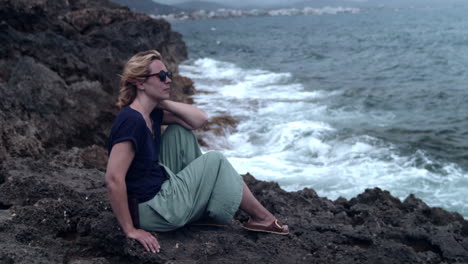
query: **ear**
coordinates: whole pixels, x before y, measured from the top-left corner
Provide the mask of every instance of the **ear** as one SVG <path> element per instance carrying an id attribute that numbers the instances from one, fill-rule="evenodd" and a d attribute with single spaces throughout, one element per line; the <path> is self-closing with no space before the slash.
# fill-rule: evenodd
<path id="1" fill-rule="evenodd" d="M 144 82 L 140 81 L 136 81 L 138 82 L 135 82 L 135 86 L 136 86 L 138 90 L 145 90 L 145 87 L 143 85 Z"/>

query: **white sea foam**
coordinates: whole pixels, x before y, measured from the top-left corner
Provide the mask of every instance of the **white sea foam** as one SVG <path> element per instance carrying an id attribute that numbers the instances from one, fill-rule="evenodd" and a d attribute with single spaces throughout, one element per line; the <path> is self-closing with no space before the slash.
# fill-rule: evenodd
<path id="1" fill-rule="evenodd" d="M 325 6 L 327 7 L 318 8 L 306 7 L 302 9 L 292 8 L 290 8 L 271 10 L 266 13 L 271 16 L 281 16 L 302 15 L 317 15 L 330 14 L 334 15 L 342 13 L 359 13 L 360 9 L 358 8 L 343 7 L 339 6 L 340 7 L 335 7 Z"/>
<path id="2" fill-rule="evenodd" d="M 195 97 L 196 103 L 211 116 L 230 115 L 240 121 L 236 133 L 224 138 L 217 138 L 211 134 L 210 143 L 218 149 L 222 149 L 239 173 L 249 172 L 259 179 L 277 181 L 284 189 L 292 191 L 312 186 L 320 195 L 333 199 L 340 197 L 351 198 L 368 188 L 379 187 L 390 191 L 394 195 L 402 199 L 412 193 L 433 206 L 441 206 L 468 215 L 468 200 L 464 186 L 468 186 L 468 174 L 455 164 L 447 163 L 435 172 L 426 168 L 434 163 L 421 150 L 410 156 L 401 156 L 394 145 L 366 135 L 343 135 L 329 123 L 356 122 L 368 117 L 358 112 L 333 110 L 323 104 L 322 100 L 335 94 L 325 91 L 302 87 L 290 73 L 279 73 L 256 69 L 243 69 L 231 63 L 206 58 L 188 62 L 180 66 L 181 73 L 193 79 L 197 89 L 207 93 L 198 93 Z M 392 112 L 371 117 L 379 124 L 386 125 L 387 120 L 392 119 Z"/>
<path id="3" fill-rule="evenodd" d="M 327 7 L 318 8 L 306 7 L 301 9 L 295 8 L 289 8 L 269 10 L 263 10 L 257 9 L 247 10 L 227 9 L 223 8 L 215 10 L 200 10 L 189 13 L 184 12 L 162 15 L 150 15 L 154 18 L 162 18 L 170 21 L 181 20 L 210 19 L 215 19 L 237 17 L 271 16 L 282 16 L 305 15 L 320 15 L 327 14 L 334 15 L 344 13 L 351 13 L 353 14 L 361 12 L 359 8 L 345 7 L 340 6 L 336 7 L 325 6 Z M 211 28 L 212 32 L 216 30 L 216 28 Z"/>

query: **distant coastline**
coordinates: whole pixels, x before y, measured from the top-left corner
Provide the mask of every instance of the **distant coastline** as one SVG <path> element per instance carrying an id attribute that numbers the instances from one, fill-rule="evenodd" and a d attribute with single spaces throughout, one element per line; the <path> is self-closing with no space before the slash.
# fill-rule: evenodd
<path id="1" fill-rule="evenodd" d="M 340 6 L 336 7 L 327 6 L 320 8 L 307 7 L 301 8 L 286 8 L 269 10 L 257 9 L 246 10 L 222 8 L 214 10 L 201 10 L 190 12 L 184 12 L 156 15 L 150 15 L 152 18 L 163 19 L 170 21 L 197 20 L 202 19 L 220 19 L 236 17 L 246 17 L 269 16 L 282 16 L 305 15 L 339 14 L 340 13 L 351 13 L 353 14 L 361 12 L 359 8 L 349 7 L 342 7 Z"/>

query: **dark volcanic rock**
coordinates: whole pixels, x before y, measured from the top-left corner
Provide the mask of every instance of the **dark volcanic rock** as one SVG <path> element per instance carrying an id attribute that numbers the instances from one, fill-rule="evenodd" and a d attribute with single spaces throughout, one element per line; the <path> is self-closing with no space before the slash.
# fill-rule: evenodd
<path id="1" fill-rule="evenodd" d="M 412 195 L 402 202 L 376 187 L 348 201 L 342 198 L 334 201 L 319 197 L 311 188 L 295 192 L 284 192 L 277 184 L 255 180 L 251 175 L 244 175 L 245 180 L 259 200 L 282 221 L 290 225 L 291 234 L 287 236 L 251 233 L 241 228 L 241 223 L 249 218 L 243 213 L 238 212 L 232 225 L 226 228 L 215 228 L 188 226 L 173 232 L 155 233 L 163 247 L 160 254 L 147 254 L 137 242 L 126 239 L 111 211 L 104 183 L 104 173 L 107 157 L 104 147 L 109 128 L 117 110 L 115 106 L 118 77 L 124 62 L 137 51 L 155 49 L 161 51 L 169 68 L 177 73 L 177 64 L 187 57 L 186 49 L 180 35 L 171 31 L 167 22 L 134 13 L 103 0 L 1 0 L 0 16 L 0 95 L 2 99 L 0 108 L 0 263 L 269 263 L 468 263 L 468 223 L 458 213 L 450 213 L 438 208 L 431 208 Z M 193 82 L 176 74 L 173 98 L 180 101 L 191 102 L 186 96 L 193 93 Z M 223 134 L 225 128 L 235 129 L 236 121 L 226 117 L 213 121 L 208 125 L 214 134 Z"/>
<path id="2" fill-rule="evenodd" d="M 25 1 L 1 0 L 0 42 L 3 46 L 0 50 L 0 95 L 2 99 L 0 106 L 0 158 L 11 156 L 30 156 L 37 157 L 47 154 L 47 150 L 54 148 L 62 149 L 74 146 L 104 145 L 108 131 L 117 109 L 115 105 L 118 89 L 118 76 L 125 61 L 138 51 L 155 49 L 161 52 L 169 69 L 177 73 L 177 65 L 187 57 L 186 47 L 178 33 L 171 31 L 170 24 L 163 20 L 156 20 L 144 15 L 131 12 L 127 9 L 105 1 L 66 0 L 48 1 L 31 0 Z M 193 93 L 193 83 L 185 81 L 183 77 L 176 75 L 174 82 L 174 90 Z M 177 99 L 183 101 L 180 94 Z"/>
<path id="3" fill-rule="evenodd" d="M 343 198 L 333 201 L 318 197 L 311 188 L 296 192 L 285 192 L 275 183 L 257 181 L 250 175 L 244 175 L 245 180 L 259 200 L 276 215 L 290 225 L 291 235 L 282 236 L 249 232 L 241 228 L 241 222 L 248 219 L 242 211 L 237 214 L 232 225 L 225 228 L 187 226 L 176 231 L 165 233 L 155 233 L 163 247 L 160 254 L 148 254 L 137 242 L 126 239 L 110 209 L 104 184 L 104 171 L 86 167 L 73 149 L 59 155 L 64 159 L 50 160 L 35 160 L 31 158 L 11 159 L 4 163 L 0 171 L 4 181 L 0 186 L 0 244 L 2 248 L 0 258 L 4 263 L 253 263 L 454 263 L 468 263 L 468 223 L 458 213 L 450 213 L 438 208 L 431 208 L 411 195 L 402 202 L 378 188 L 367 190 L 362 194 L 348 201 Z M 78 157 L 74 161 L 71 156 Z"/>

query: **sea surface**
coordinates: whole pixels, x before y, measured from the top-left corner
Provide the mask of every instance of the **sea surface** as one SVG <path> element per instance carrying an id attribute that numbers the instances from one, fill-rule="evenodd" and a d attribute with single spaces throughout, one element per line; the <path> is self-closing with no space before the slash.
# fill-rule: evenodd
<path id="1" fill-rule="evenodd" d="M 293 191 L 312 186 L 319 195 L 334 199 L 341 196 L 350 199 L 368 188 L 379 187 L 402 199 L 412 193 L 432 206 L 439 206 L 468 216 L 468 1 L 447 1 L 442 4 L 422 4 L 415 6 L 361 6 L 351 5 L 346 7 L 360 7 L 355 13 L 333 12 L 343 7 L 330 7 L 320 15 L 257 17 L 172 22 L 173 29 L 181 33 L 188 47 L 190 59 L 180 66 L 180 72 L 194 80 L 198 93 L 195 97 L 196 104 L 211 116 L 230 115 L 240 121 L 236 132 L 212 140 L 212 148 L 222 150 L 240 173 L 249 172 L 259 179 L 277 181 L 285 190 Z"/>

